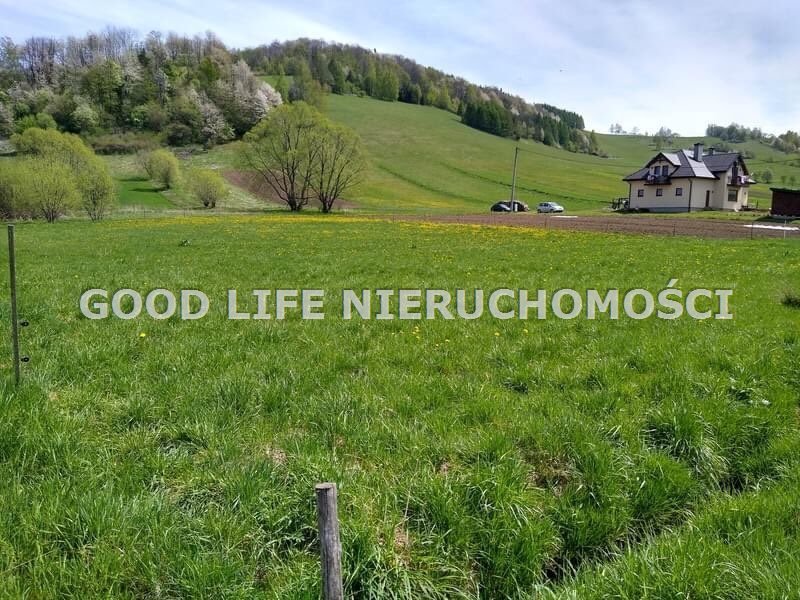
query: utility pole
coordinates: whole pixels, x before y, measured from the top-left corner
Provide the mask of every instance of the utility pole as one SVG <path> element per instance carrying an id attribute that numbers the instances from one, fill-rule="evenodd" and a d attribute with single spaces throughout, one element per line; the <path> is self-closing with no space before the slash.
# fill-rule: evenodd
<path id="1" fill-rule="evenodd" d="M 511 212 L 515 212 L 515 204 L 514 206 L 515 199 L 515 188 L 516 182 L 517 166 L 519 147 L 516 145 L 515 150 L 514 161 L 512 178 L 511 195 L 510 208 Z"/>

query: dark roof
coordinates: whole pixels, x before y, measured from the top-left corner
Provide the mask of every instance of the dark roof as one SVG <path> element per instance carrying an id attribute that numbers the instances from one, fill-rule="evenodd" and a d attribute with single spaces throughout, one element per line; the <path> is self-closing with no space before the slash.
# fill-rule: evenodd
<path id="1" fill-rule="evenodd" d="M 663 158 L 674 165 L 676 157 L 681 164 L 668 175 L 673 178 L 686 178 L 690 177 L 705 178 L 719 178 L 714 174 L 728 171 L 741 157 L 740 153 L 734 152 L 707 154 L 702 156 L 702 162 L 693 160 L 693 150 L 681 150 L 675 153 L 666 154 L 661 152 L 648 162 L 645 167 L 624 178 L 623 181 L 635 181 L 647 179 L 650 165 L 658 159 Z M 745 166 L 744 170 L 747 175 L 747 170 Z"/>
<path id="2" fill-rule="evenodd" d="M 631 181 L 642 180 L 646 178 L 646 176 L 649 172 L 649 167 L 645 167 L 634 173 L 623 178 L 623 181 Z"/>
<path id="3" fill-rule="evenodd" d="M 710 179 L 715 177 L 703 162 L 696 161 L 690 156 L 686 150 L 680 150 L 677 154 L 681 164 L 670 176 L 675 178 L 682 177 L 694 177 Z"/>
<path id="4" fill-rule="evenodd" d="M 740 157 L 740 153 L 736 152 L 728 152 L 726 153 L 721 153 L 707 154 L 702 157 L 703 161 L 711 172 L 720 172 L 729 170 L 733 164 L 737 162 Z"/>
<path id="5" fill-rule="evenodd" d="M 780 188 L 775 187 L 771 187 L 770 190 L 773 192 L 779 192 L 800 195 L 800 189 Z"/>
<path id="6" fill-rule="evenodd" d="M 691 159 L 691 152 L 686 150 L 681 150 L 676 153 L 664 154 L 666 153 L 660 153 L 650 161 L 645 167 L 622 179 L 625 181 L 634 181 L 645 180 L 649 173 L 649 168 L 651 164 L 659 158 L 663 158 L 676 167 L 669 173 L 669 177 L 676 178 L 687 178 L 692 177 L 710 179 L 714 179 L 715 177 L 712 172 L 708 169 L 704 163 Z"/>

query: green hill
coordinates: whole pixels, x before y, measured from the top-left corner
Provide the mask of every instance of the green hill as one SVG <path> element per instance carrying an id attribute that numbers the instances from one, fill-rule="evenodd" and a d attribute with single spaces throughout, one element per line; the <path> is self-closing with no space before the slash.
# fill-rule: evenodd
<path id="1" fill-rule="evenodd" d="M 490 203 L 509 197 L 515 141 L 483 133 L 461 124 L 458 116 L 435 108 L 346 96 L 331 95 L 326 98 L 326 111 L 332 119 L 354 128 L 362 137 L 371 159 L 366 181 L 354 198 L 364 208 L 389 212 L 406 211 L 439 212 L 485 212 Z M 627 195 L 627 186 L 620 179 L 643 165 L 656 151 L 651 139 L 641 136 L 597 135 L 608 158 L 572 153 L 528 140 L 520 140 L 517 198 L 532 204 L 546 199 L 560 201 L 570 211 L 594 211 L 603 209 L 611 199 Z M 784 154 L 756 141 L 733 145 L 736 149 L 753 153 L 755 157 L 747 161 L 752 171 L 772 170 L 776 185 L 782 176 L 800 178 L 800 156 Z M 754 187 L 751 197 L 763 205 L 769 198 L 769 185 L 759 184 Z M 680 138 L 675 141 L 675 148 L 689 147 L 699 138 Z M 718 139 L 702 138 L 707 145 L 720 144 Z"/>
<path id="2" fill-rule="evenodd" d="M 517 198 L 532 205 L 545 200 L 559 201 L 570 212 L 595 212 L 607 210 L 612 199 L 628 195 L 628 186 L 621 180 L 624 176 L 638 169 L 658 151 L 650 137 L 601 134 L 597 136 L 607 158 L 570 152 L 530 140 L 514 140 L 491 135 L 463 125 L 457 115 L 433 107 L 381 101 L 373 98 L 330 94 L 324 98 L 324 111 L 335 121 L 353 128 L 362 137 L 369 159 L 365 182 L 348 198 L 362 211 L 389 213 L 484 213 L 493 202 L 509 198 L 515 147 L 520 147 L 517 174 Z M 788 155 L 758 141 L 730 145 L 754 157 L 746 159 L 751 171 L 759 174 L 768 168 L 773 174 L 773 185 L 791 185 L 791 177 L 800 182 L 800 155 Z M 187 158 L 189 164 L 207 167 L 237 168 L 238 141 Z M 250 209 L 261 204 L 241 189 L 237 193 L 227 206 L 233 209 Z M 751 190 L 751 202 L 768 207 L 770 197 L 769 184 L 759 183 Z M 718 138 L 676 138 L 670 149 L 688 148 L 700 139 L 708 146 L 722 143 Z"/>

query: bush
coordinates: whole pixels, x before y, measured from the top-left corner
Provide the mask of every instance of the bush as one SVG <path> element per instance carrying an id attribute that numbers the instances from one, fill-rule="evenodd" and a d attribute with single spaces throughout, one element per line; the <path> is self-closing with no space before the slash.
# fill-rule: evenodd
<path id="1" fill-rule="evenodd" d="M 192 128 L 182 123 L 170 123 L 165 130 L 164 138 L 167 143 L 172 146 L 184 146 L 193 143 L 195 139 L 195 135 Z"/>
<path id="2" fill-rule="evenodd" d="M 90 132 L 97 128 L 99 121 L 97 112 L 86 102 L 79 102 L 72 113 L 71 118 L 72 123 L 76 130 L 80 132 Z"/>
<path id="3" fill-rule="evenodd" d="M 217 204 L 227 196 L 228 190 L 224 180 L 217 172 L 209 169 L 198 169 L 191 172 L 191 189 L 196 198 L 207 208 L 215 208 Z"/>
<path id="4" fill-rule="evenodd" d="M 57 127 L 56 123 L 52 116 L 46 113 L 38 113 L 35 115 L 29 115 L 22 118 L 16 122 L 15 131 L 18 133 L 22 133 L 28 129 L 32 128 L 47 129 L 56 129 Z"/>
<path id="5" fill-rule="evenodd" d="M 156 132 L 160 132 L 165 126 L 168 121 L 168 115 L 165 109 L 154 100 L 145 104 L 138 106 L 131 111 L 130 120 L 132 125 L 139 129 L 147 129 Z"/>
<path id="6" fill-rule="evenodd" d="M 81 192 L 83 208 L 92 221 L 99 221 L 105 216 L 112 204 L 116 193 L 116 186 L 104 163 L 100 158 L 93 156 L 82 171 L 77 175 L 78 187 Z"/>
<path id="7" fill-rule="evenodd" d="M 54 161 L 47 158 L 38 157 L 26 159 L 19 164 L 20 174 L 25 183 L 21 188 L 19 202 L 21 207 L 29 207 L 49 223 L 54 222 L 70 209 L 75 208 L 79 205 L 80 195 L 75 176 L 66 164 Z"/>
<path id="8" fill-rule="evenodd" d="M 25 183 L 18 161 L 14 160 L 0 160 L 0 217 L 7 219 L 13 219 L 28 216 L 30 216 L 30 208 L 24 205 L 24 197 L 22 189 Z"/>
<path id="9" fill-rule="evenodd" d="M 82 205 L 92 220 L 99 220 L 105 215 L 114 198 L 115 190 L 113 181 L 106 166 L 78 136 L 37 128 L 30 128 L 12 137 L 12 142 L 21 155 L 31 157 L 34 162 L 24 163 L 23 167 L 28 169 L 26 176 L 31 179 L 31 186 L 22 186 L 29 192 L 32 186 L 33 192 L 27 205 L 35 208 L 46 219 L 52 223 L 68 209 Z M 63 179 L 64 189 L 57 188 L 51 180 L 54 174 Z M 53 195 L 52 200 L 46 199 L 46 195 Z M 45 179 L 41 185 L 37 179 Z"/>
<path id="10" fill-rule="evenodd" d="M 179 176 L 179 164 L 177 158 L 169 151 L 165 149 L 157 149 L 142 156 L 142 165 L 150 179 L 162 185 L 164 188 L 168 189 L 174 186 Z"/>

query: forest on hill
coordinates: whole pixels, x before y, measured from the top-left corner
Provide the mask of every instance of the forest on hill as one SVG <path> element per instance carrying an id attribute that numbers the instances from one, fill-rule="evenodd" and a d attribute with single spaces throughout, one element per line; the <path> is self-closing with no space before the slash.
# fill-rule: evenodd
<path id="1" fill-rule="evenodd" d="M 282 102 L 280 95 L 271 87 L 253 74 L 247 63 L 236 56 L 212 33 L 191 38 L 152 32 L 141 40 L 129 29 L 108 28 L 102 32 L 64 39 L 37 37 L 18 44 L 8 37 L 0 39 L 0 137 L 32 127 L 54 128 L 88 137 L 100 151 L 137 151 L 142 146 L 164 143 L 177 146 L 192 144 L 212 145 L 240 137 L 264 117 L 270 109 Z"/>
<path id="2" fill-rule="evenodd" d="M 460 115 L 465 124 L 499 136 L 531 139 L 574 152 L 600 153 L 597 137 L 583 131 L 585 125 L 582 115 L 547 104 L 533 103 L 496 87 L 479 86 L 459 77 L 419 63 L 403 56 L 384 54 L 358 46 L 325 42 L 320 40 L 301 39 L 293 41 L 273 43 L 243 50 L 238 53 L 253 70 L 276 76 L 278 91 L 292 99 L 303 99 L 313 104 L 325 92 L 364 95 L 384 100 L 433 106 Z"/>
<path id="3" fill-rule="evenodd" d="M 304 39 L 239 50 L 229 48 L 211 32 L 195 37 L 151 32 L 142 38 L 130 29 L 109 27 L 100 32 L 69 38 L 37 37 L 18 42 L 8 37 L 0 38 L 0 138 L 34 126 L 81 134 L 100 152 L 132 152 L 159 144 L 211 146 L 241 137 L 278 104 L 300 100 L 319 106 L 325 93 L 363 95 L 385 100 L 432 106 L 461 116 L 463 123 L 499 136 L 531 139 L 575 152 L 600 153 L 596 136 L 585 132 L 581 115 L 546 104 L 534 104 L 498 88 L 480 86 L 401 56 L 380 54 L 360 47 Z M 262 81 L 261 75 L 274 75 L 275 88 Z"/>

